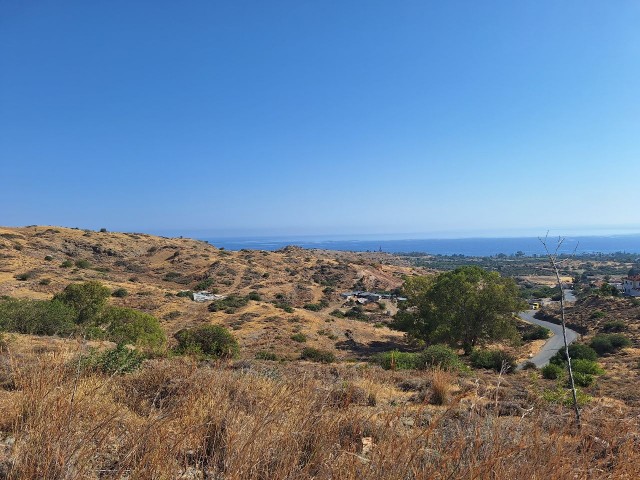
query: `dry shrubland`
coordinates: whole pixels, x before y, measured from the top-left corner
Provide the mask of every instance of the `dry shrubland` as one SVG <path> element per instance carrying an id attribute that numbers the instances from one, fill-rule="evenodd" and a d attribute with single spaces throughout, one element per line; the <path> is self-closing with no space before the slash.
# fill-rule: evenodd
<path id="1" fill-rule="evenodd" d="M 494 375 L 474 376 L 437 370 L 422 372 L 394 372 L 359 364 L 330 366 L 271 362 L 199 363 L 181 358 L 150 360 L 135 374 L 109 376 L 83 371 L 73 359 L 80 346 L 73 351 L 66 348 L 13 354 L 10 348 L 2 353 L 2 386 L 0 397 L 2 442 L 0 478 L 16 479 L 171 478 L 248 479 L 338 478 L 343 479 L 506 478 L 639 478 L 638 452 L 640 448 L 639 418 L 617 404 L 593 403 L 584 410 L 584 430 L 575 432 L 569 409 L 544 403 L 523 372 L 502 381 Z"/>

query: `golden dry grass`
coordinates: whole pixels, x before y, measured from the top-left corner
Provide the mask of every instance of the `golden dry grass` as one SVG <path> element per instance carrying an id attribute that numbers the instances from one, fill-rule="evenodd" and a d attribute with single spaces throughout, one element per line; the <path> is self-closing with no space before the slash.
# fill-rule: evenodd
<path id="1" fill-rule="evenodd" d="M 8 479 L 188 478 L 233 479 L 286 479 L 561 478 L 639 478 L 640 420 L 626 409 L 596 402 L 584 411 L 585 427 L 576 433 L 569 410 L 544 403 L 531 391 L 523 398 L 515 394 L 518 381 L 506 380 L 498 387 L 495 376 L 475 379 L 438 370 L 424 373 L 383 371 L 378 368 L 357 366 L 281 365 L 276 362 L 200 365 L 185 359 L 153 360 L 138 372 L 121 377 L 81 373 L 68 358 L 73 351 L 53 351 L 38 355 L 24 351 L 16 356 L 10 350 L 2 353 L 6 389 L 0 391 L 2 442 L 8 445 L 0 459 L 1 470 Z M 433 406 L 397 389 L 412 382 L 436 403 L 447 406 Z M 508 409 L 519 398 L 526 408 Z"/>

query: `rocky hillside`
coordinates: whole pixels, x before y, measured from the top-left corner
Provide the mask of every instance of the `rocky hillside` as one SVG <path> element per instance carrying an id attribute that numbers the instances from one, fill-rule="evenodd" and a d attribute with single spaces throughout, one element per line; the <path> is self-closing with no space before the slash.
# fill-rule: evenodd
<path id="1" fill-rule="evenodd" d="M 366 319 L 355 320 L 328 315 L 335 309 L 347 310 L 339 294 L 349 289 L 388 291 L 401 287 L 403 275 L 425 271 L 404 265 L 394 256 L 377 253 L 365 254 L 308 250 L 290 246 L 277 252 L 257 251 L 229 252 L 199 240 L 160 237 L 137 233 L 115 233 L 52 227 L 33 226 L 22 228 L 0 228 L 0 294 L 13 297 L 50 298 L 70 283 L 97 280 L 120 294 L 110 300 L 114 304 L 139 309 L 158 317 L 169 335 L 184 327 L 207 322 L 223 324 L 233 329 L 246 355 L 254 355 L 256 351 L 269 349 L 285 357 L 296 357 L 304 346 L 314 346 L 334 350 L 339 357 L 347 358 L 390 346 L 402 341 L 402 335 L 383 326 L 395 309 L 391 301 L 381 307 L 375 304 L 364 307 Z M 185 296 L 177 296 L 179 292 L 206 290 L 222 295 L 244 297 L 250 294 L 253 300 L 213 312 L 208 308 L 210 302 L 198 303 Z"/>

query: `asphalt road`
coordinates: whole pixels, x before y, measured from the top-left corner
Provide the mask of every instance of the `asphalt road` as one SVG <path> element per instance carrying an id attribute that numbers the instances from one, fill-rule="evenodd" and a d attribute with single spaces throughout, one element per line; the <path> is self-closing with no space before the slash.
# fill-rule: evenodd
<path id="1" fill-rule="evenodd" d="M 539 368 L 548 364 L 550 359 L 560 348 L 564 348 L 564 342 L 562 334 L 562 326 L 534 318 L 535 310 L 528 310 L 519 313 L 520 318 L 525 321 L 533 324 L 540 325 L 551 330 L 553 335 L 547 341 L 537 355 L 528 360 L 533 363 Z M 566 328 L 567 341 L 572 344 L 580 335 L 573 330 Z M 522 363 L 519 367 L 523 365 Z"/>

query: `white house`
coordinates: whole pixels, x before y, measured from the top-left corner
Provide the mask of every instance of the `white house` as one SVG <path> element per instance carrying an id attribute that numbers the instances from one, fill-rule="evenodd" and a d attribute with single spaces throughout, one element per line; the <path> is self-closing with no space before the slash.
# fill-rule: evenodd
<path id="1" fill-rule="evenodd" d="M 624 294 L 629 296 L 638 297 L 640 296 L 640 275 L 633 275 L 635 276 L 630 276 L 623 279 L 622 285 Z"/>
<path id="2" fill-rule="evenodd" d="M 199 292 L 195 292 L 193 295 L 193 300 L 197 302 L 202 302 L 220 300 L 226 298 L 226 296 L 224 295 L 219 295 L 213 294 L 207 291 L 201 291 Z"/>

